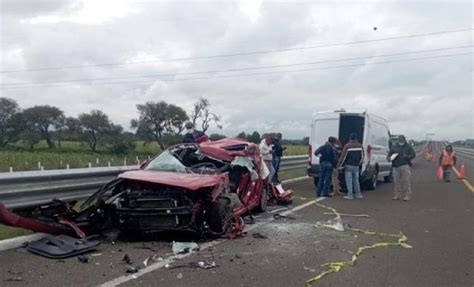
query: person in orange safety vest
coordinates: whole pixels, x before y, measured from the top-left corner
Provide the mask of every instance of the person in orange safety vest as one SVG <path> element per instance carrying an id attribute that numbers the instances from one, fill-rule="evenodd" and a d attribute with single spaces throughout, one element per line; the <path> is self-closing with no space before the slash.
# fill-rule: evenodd
<path id="1" fill-rule="evenodd" d="M 450 176 L 452 167 L 456 165 L 456 156 L 451 145 L 447 145 L 443 151 L 439 159 L 439 166 L 441 166 L 443 170 L 443 178 L 445 182 L 450 182 Z"/>

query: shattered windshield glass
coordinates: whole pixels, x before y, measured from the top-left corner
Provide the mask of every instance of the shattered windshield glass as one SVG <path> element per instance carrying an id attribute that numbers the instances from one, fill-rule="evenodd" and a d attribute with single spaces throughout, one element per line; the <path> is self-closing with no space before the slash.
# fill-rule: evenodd
<path id="1" fill-rule="evenodd" d="M 183 172 L 183 173 L 188 171 L 185 165 L 178 159 L 168 150 L 165 150 L 157 157 L 150 162 L 145 168 L 145 170 L 162 171 Z"/>

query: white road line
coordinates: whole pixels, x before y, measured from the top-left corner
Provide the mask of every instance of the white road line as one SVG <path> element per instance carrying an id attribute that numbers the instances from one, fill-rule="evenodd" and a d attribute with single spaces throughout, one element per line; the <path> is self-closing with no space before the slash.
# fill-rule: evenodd
<path id="1" fill-rule="evenodd" d="M 110 287 L 119 285 L 135 279 L 149 273 L 164 267 L 167 264 L 169 264 L 177 260 L 185 258 L 194 254 L 195 252 L 190 253 L 171 256 L 163 261 L 153 264 L 143 269 L 139 270 L 139 272 L 132 275 L 127 275 L 121 276 L 99 285 L 101 287 Z M 312 205 L 316 202 L 322 201 L 327 198 L 319 198 L 303 204 L 281 213 L 284 216 L 305 208 Z M 200 251 L 204 250 L 217 245 L 224 242 L 226 242 L 229 240 L 214 240 L 200 245 Z M 273 217 L 271 217 L 265 221 L 257 223 L 245 229 L 244 232 L 248 232 L 253 230 L 259 227 L 269 223 L 275 220 Z"/>

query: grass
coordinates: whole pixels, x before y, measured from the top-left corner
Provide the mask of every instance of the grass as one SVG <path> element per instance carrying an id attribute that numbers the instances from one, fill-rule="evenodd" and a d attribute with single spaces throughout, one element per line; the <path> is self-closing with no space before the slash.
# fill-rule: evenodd
<path id="1" fill-rule="evenodd" d="M 16 145 L 0 150 L 0 172 L 8 172 L 11 166 L 14 171 L 22 171 L 46 169 L 64 169 L 69 165 L 70 168 L 82 168 L 89 167 L 89 163 L 92 167 L 113 165 L 114 166 L 135 164 L 144 160 L 160 152 L 159 146 L 155 143 L 147 143 L 142 141 L 138 141 L 134 150 L 125 156 L 112 154 L 106 147 L 102 146 L 95 153 L 90 150 L 85 142 L 62 142 L 61 148 L 51 149 L 47 148 L 46 143 L 41 142 L 32 150 L 26 148 L 20 143 Z"/>
<path id="2" fill-rule="evenodd" d="M 286 149 L 284 152 L 284 156 L 303 155 L 307 155 L 308 153 L 308 146 L 304 145 L 288 145 L 287 144 Z"/>
<path id="3" fill-rule="evenodd" d="M 0 172 L 6 172 L 10 171 L 10 167 L 15 171 L 20 171 L 39 170 L 42 168 L 46 170 L 55 169 L 76 168 L 96 167 L 109 165 L 116 166 L 136 164 L 137 160 L 141 162 L 149 157 L 158 154 L 160 149 L 156 142 L 149 143 L 142 141 L 135 142 L 136 147 L 132 152 L 125 156 L 115 155 L 108 151 L 107 146 L 101 146 L 96 153 L 91 152 L 85 142 L 62 142 L 61 148 L 49 149 L 44 141 L 38 144 L 34 150 L 30 150 L 19 143 L 13 146 L 0 150 Z M 307 147 L 302 145 L 288 145 L 284 152 L 284 156 L 295 155 L 302 155 L 307 154 Z"/>
<path id="4" fill-rule="evenodd" d="M 19 228 L 12 227 L 3 225 L 4 224 L 0 224 L 0 240 L 6 239 L 19 236 L 30 234 L 32 233 L 31 231 Z"/>

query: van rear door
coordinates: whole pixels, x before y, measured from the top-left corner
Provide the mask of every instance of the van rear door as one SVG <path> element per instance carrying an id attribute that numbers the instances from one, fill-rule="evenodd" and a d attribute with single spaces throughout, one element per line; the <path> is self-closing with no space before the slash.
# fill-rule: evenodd
<path id="1" fill-rule="evenodd" d="M 359 142 L 363 145 L 364 132 L 365 118 L 365 114 L 345 113 L 340 115 L 339 130 L 339 139 L 343 146 L 348 142 L 351 133 L 356 133 Z"/>
<path id="2" fill-rule="evenodd" d="M 312 154 L 311 155 L 311 164 L 319 164 L 319 158 L 314 155 L 315 150 L 321 146 L 325 144 L 330 136 L 335 136 L 338 134 L 339 126 L 339 114 L 335 113 L 326 113 L 328 114 L 321 115 L 315 118 L 312 123 L 311 132 L 310 142 Z"/>

